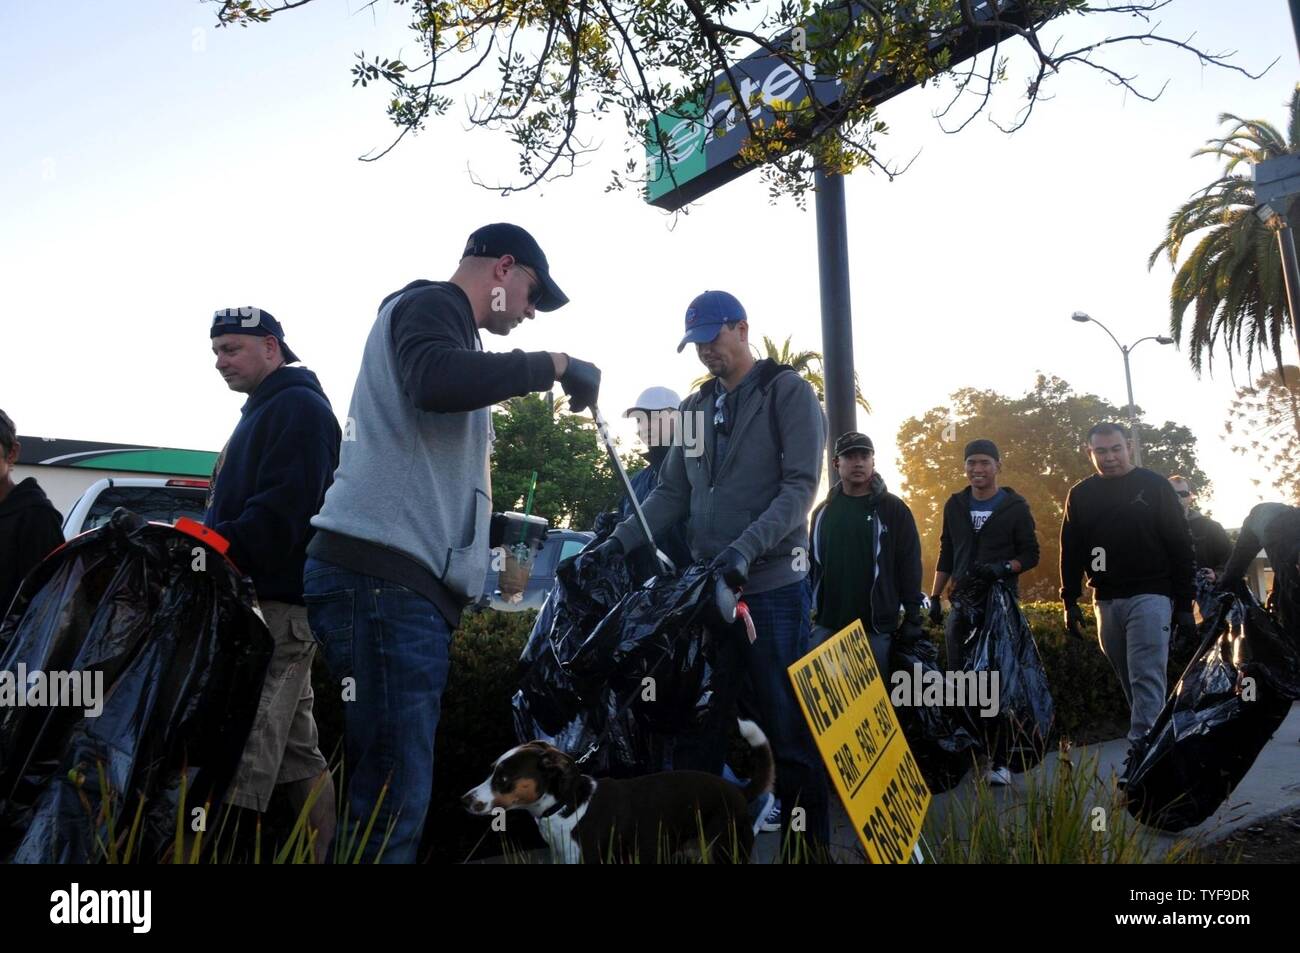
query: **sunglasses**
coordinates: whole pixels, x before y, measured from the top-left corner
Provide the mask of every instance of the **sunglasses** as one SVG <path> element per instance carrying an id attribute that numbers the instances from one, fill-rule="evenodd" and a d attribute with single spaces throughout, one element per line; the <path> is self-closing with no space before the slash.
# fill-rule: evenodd
<path id="1" fill-rule="evenodd" d="M 715 413 L 713 419 L 715 430 L 718 434 L 725 436 L 729 435 L 730 429 L 730 423 L 726 416 L 725 410 L 726 402 L 726 393 L 724 392 L 717 397 L 715 401 Z"/>
<path id="2" fill-rule="evenodd" d="M 532 279 L 533 283 L 528 296 L 528 302 L 529 306 L 535 308 L 539 305 L 545 290 L 540 278 L 532 268 L 516 261 L 516 265 L 525 271 Z"/>
<path id="3" fill-rule="evenodd" d="M 1181 490 L 1176 492 L 1180 498 L 1187 498 L 1192 495 L 1191 491 L 1185 490 Z"/>

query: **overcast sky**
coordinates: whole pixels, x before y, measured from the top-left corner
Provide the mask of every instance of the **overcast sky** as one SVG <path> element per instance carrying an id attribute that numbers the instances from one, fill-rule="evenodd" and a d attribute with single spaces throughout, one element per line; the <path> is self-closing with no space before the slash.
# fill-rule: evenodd
<path id="1" fill-rule="evenodd" d="M 508 137 L 467 127 L 462 106 L 376 164 L 356 160 L 391 137 L 382 90 L 351 88 L 352 53 L 415 55 L 403 10 L 351 0 L 322 0 L 250 29 L 214 30 L 214 7 L 184 0 L 134 0 L 130 4 L 12 3 L 0 8 L 0 282 L 4 319 L 0 400 L 23 434 L 218 450 L 236 421 L 241 401 L 214 372 L 206 331 L 214 308 L 252 304 L 276 314 L 305 364 L 317 372 L 340 417 L 345 416 L 365 337 L 381 297 L 416 278 L 447 279 L 469 231 L 487 221 L 517 221 L 537 236 L 573 303 L 502 338 L 484 335 L 487 347 L 563 350 L 598 364 L 604 371 L 603 408 L 621 411 L 646 385 L 663 384 L 683 392 L 701 370 L 692 349 L 676 354 L 686 303 L 706 287 L 730 290 L 746 305 L 753 333 L 820 348 L 814 216 L 785 199 L 772 206 L 757 173 L 728 184 L 676 219 L 644 204 L 635 192 L 604 194 L 610 168 L 624 160 L 618 117 L 590 130 L 605 146 L 576 177 L 504 198 L 471 182 L 510 177 L 517 161 Z M 1125 342 L 1168 330 L 1169 266 L 1145 267 L 1171 211 L 1219 172 L 1211 158 L 1190 159 L 1226 110 L 1283 124 L 1297 66 L 1295 39 L 1284 0 L 1176 0 L 1163 14 L 1162 32 L 1226 51 L 1253 71 L 1280 60 L 1261 81 L 1200 64 L 1181 51 L 1137 46 L 1112 52 L 1107 62 L 1152 90 L 1169 81 L 1158 103 L 1141 102 L 1080 66 L 1056 78 L 1025 129 L 1008 137 L 980 118 L 958 135 L 944 135 L 933 117 L 946 91 L 916 89 L 883 106 L 885 155 L 914 164 L 896 181 L 860 171 L 847 184 L 856 367 L 875 412 L 857 421 L 876 441 L 879 468 L 893 483 L 897 425 L 966 385 L 1019 395 L 1040 370 L 1124 405 L 1122 357 L 1101 329 L 1068 320 L 1073 310 L 1089 311 Z M 1196 433 L 1202 466 L 1216 483 L 1211 509 L 1232 527 L 1261 496 L 1250 480 L 1257 468 L 1232 455 L 1220 436 L 1232 388 L 1224 359 L 1213 378 L 1195 379 L 1183 352 L 1148 341 L 1132 357 L 1136 398 L 1153 421 L 1178 420 Z M 1018 51 L 993 115 L 1007 121 L 1017 109 L 1025 58 Z M 1059 26 L 1072 46 L 1101 35 L 1077 18 Z M 1008 483 L 1027 462 L 1003 447 Z"/>

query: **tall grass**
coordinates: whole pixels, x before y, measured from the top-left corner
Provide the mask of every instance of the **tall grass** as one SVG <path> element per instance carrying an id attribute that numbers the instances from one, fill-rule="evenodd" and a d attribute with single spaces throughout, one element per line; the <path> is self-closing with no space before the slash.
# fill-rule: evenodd
<path id="1" fill-rule="evenodd" d="M 143 797 L 136 797 L 129 827 L 123 830 L 122 813 L 125 800 L 119 792 L 110 787 L 102 761 L 96 767 L 101 795 L 96 805 L 85 789 L 85 775 L 76 769 L 69 773 L 94 835 L 94 854 L 87 861 L 94 863 L 121 864 L 157 862 L 176 864 L 235 864 L 240 863 L 307 864 L 316 862 L 318 832 L 310 822 L 311 811 L 324 788 L 323 780 L 314 786 L 298 813 L 290 830 L 281 842 L 266 843 L 262 815 L 226 804 L 219 806 L 215 818 L 211 801 L 189 805 L 188 770 L 181 770 L 172 841 L 157 858 L 144 857 L 146 801 Z M 395 816 L 383 830 L 378 830 L 378 818 L 389 789 L 385 783 L 373 811 L 364 824 L 353 824 L 346 797 L 339 797 L 334 841 L 330 845 L 328 860 L 335 863 L 360 863 L 367 844 L 382 834 L 374 862 L 380 862 L 396 823 Z M 341 758 L 330 772 L 338 791 L 345 791 Z M 252 822 L 251 845 L 240 837 L 240 826 Z M 192 825 L 194 809 L 201 808 L 204 821 L 196 831 Z"/>
<path id="2" fill-rule="evenodd" d="M 927 820 L 926 831 L 933 859 L 941 863 L 1019 864 L 1187 863 L 1200 861 L 1200 850 L 1184 838 L 1162 848 L 1159 834 L 1132 818 L 1125 809 L 1123 795 L 1112 779 L 1099 776 L 1097 755 L 1085 752 L 1076 764 L 1071 758 L 1068 744 L 1063 744 L 1058 753 L 1044 762 L 1044 769 L 1024 773 L 1021 783 L 997 796 L 979 771 L 975 773 L 973 790 L 948 796 L 946 816 Z"/>

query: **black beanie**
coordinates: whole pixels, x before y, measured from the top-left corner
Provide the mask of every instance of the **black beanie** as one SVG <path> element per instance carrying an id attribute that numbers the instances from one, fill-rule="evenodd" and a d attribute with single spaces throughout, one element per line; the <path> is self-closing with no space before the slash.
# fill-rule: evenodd
<path id="1" fill-rule="evenodd" d="M 967 459 L 974 454 L 984 454 L 990 456 L 996 461 L 1000 461 L 1000 455 L 997 447 L 991 440 L 983 439 L 977 439 L 967 444 L 965 448 L 963 459 Z"/>

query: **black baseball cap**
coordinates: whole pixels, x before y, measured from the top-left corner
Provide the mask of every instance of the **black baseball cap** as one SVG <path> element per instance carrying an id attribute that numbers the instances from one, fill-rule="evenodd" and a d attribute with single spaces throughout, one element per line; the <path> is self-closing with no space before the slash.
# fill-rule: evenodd
<path id="1" fill-rule="evenodd" d="M 852 450 L 864 450 L 874 454 L 874 447 L 870 438 L 861 432 L 851 431 L 843 434 L 836 441 L 834 449 L 834 456 L 840 456 Z"/>
<path id="2" fill-rule="evenodd" d="M 210 339 L 226 334 L 245 334 L 257 336 L 272 336 L 278 340 L 285 364 L 297 363 L 301 359 L 285 344 L 283 327 L 268 311 L 252 307 L 219 309 L 214 313 L 210 334 Z"/>
<path id="3" fill-rule="evenodd" d="M 497 258 L 510 254 L 518 263 L 534 270 L 542 285 L 542 295 L 536 306 L 536 310 L 544 312 L 553 311 L 568 303 L 569 299 L 550 276 L 547 258 L 533 236 L 520 226 L 508 223 L 497 223 L 480 227 L 469 236 L 462 257 L 486 257 Z"/>

